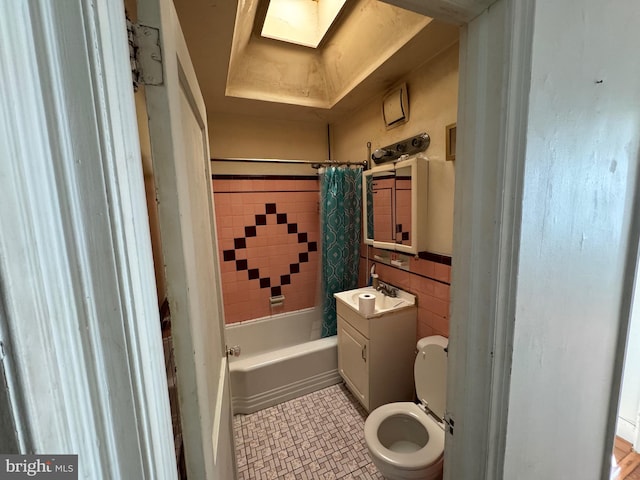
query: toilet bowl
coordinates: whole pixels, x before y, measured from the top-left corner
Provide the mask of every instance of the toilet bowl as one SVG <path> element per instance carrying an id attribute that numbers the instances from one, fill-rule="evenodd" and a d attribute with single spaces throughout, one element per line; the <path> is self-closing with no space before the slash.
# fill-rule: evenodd
<path id="1" fill-rule="evenodd" d="M 399 402 L 383 405 L 374 410 L 365 421 L 364 432 L 365 440 L 373 462 L 384 477 L 389 480 L 428 480 L 440 478 L 442 472 L 444 448 L 444 414 L 446 398 L 446 354 L 447 339 L 441 336 L 429 336 L 418 341 L 414 371 L 416 390 L 420 403 L 406 402 Z"/>

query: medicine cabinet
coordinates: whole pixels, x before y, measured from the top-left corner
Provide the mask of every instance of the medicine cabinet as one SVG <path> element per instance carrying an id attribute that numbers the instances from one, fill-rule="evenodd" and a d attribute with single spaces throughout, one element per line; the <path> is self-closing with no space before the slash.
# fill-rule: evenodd
<path id="1" fill-rule="evenodd" d="M 363 190 L 364 194 L 363 209 L 364 243 L 379 248 L 415 254 L 426 249 L 426 225 L 428 176 L 428 160 L 421 155 L 390 164 L 375 167 L 363 173 Z"/>

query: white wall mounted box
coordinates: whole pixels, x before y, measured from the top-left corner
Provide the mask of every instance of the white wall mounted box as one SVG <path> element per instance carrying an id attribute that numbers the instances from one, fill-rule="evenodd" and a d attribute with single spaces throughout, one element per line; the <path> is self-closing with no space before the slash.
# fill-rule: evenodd
<path id="1" fill-rule="evenodd" d="M 382 110 L 383 119 L 388 130 L 389 129 L 394 128 L 409 121 L 409 107 L 407 85 L 404 83 L 398 87 L 385 95 L 383 99 Z"/>

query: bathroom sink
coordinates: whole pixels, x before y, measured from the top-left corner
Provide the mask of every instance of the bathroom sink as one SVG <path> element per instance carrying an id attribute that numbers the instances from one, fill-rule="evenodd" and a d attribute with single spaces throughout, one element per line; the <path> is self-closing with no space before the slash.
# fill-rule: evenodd
<path id="1" fill-rule="evenodd" d="M 359 294 L 370 294 L 375 295 L 375 306 L 374 313 L 370 315 L 365 315 L 368 317 L 381 315 L 415 305 L 415 296 L 407 292 L 400 290 L 397 291 L 397 296 L 393 297 L 386 295 L 381 292 L 377 291 L 372 287 L 365 287 L 343 292 L 335 293 L 334 297 L 359 313 Z"/>

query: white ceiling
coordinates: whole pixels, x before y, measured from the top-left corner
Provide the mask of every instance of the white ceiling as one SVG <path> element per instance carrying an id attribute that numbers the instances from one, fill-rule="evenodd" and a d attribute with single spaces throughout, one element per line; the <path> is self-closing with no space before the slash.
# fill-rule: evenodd
<path id="1" fill-rule="evenodd" d="M 267 6 L 267 0 L 174 0 L 209 115 L 230 113 L 328 123 L 356 109 L 365 102 L 382 94 L 414 70 L 458 40 L 458 27 L 433 21 L 426 17 L 374 0 L 349 0 L 341 15 L 317 50 L 259 37 L 257 26 Z M 232 48 L 234 58 L 231 76 L 229 70 Z M 239 29 L 234 42 L 234 26 Z M 236 18 L 237 9 L 242 13 Z"/>

